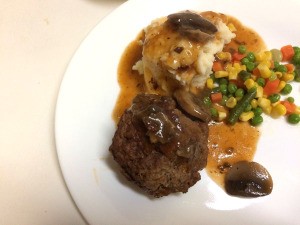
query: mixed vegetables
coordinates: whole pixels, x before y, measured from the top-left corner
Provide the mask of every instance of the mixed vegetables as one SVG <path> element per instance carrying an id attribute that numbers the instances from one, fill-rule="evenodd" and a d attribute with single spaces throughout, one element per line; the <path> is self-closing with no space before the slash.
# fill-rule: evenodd
<path id="1" fill-rule="evenodd" d="M 222 51 L 216 55 L 216 59 L 213 65 L 213 72 L 206 83 L 207 88 L 211 89 L 211 95 L 204 99 L 205 103 L 210 106 L 212 117 L 219 121 L 225 121 L 230 124 L 234 124 L 238 121 L 248 121 L 255 126 L 260 125 L 263 121 L 262 112 L 275 118 L 282 116 L 286 116 L 288 122 L 292 124 L 298 124 L 300 121 L 300 107 L 296 105 L 292 96 L 289 96 L 292 90 L 291 82 L 300 82 L 300 48 L 290 45 L 283 46 L 281 49 L 273 49 L 269 51 L 264 51 L 259 53 L 255 53 L 248 51 L 245 45 L 240 45 L 234 53 Z"/>

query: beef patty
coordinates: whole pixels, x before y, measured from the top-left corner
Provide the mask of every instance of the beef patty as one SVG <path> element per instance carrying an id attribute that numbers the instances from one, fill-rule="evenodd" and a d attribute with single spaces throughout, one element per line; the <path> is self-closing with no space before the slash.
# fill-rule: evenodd
<path id="1" fill-rule="evenodd" d="M 120 165 L 122 173 L 126 176 L 128 180 L 133 182 L 151 195 L 158 197 L 169 195 L 171 193 L 180 192 L 184 193 L 200 179 L 199 171 L 206 166 L 208 150 L 207 146 L 208 132 L 208 124 L 200 121 L 193 121 L 176 108 L 176 103 L 171 97 L 148 94 L 139 94 L 133 101 L 132 105 L 129 109 L 125 111 L 121 118 L 109 149 L 113 156 L 116 162 Z"/>

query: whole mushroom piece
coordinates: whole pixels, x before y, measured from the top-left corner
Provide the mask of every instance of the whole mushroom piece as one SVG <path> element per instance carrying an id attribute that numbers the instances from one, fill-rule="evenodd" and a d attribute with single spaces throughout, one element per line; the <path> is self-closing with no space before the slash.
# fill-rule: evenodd
<path id="1" fill-rule="evenodd" d="M 256 162 L 241 161 L 232 165 L 225 177 L 225 189 L 227 193 L 233 195 L 237 196 L 252 197 L 258 197 L 267 195 L 271 193 L 273 188 L 273 183 L 271 175 L 269 173 L 263 166 Z"/>

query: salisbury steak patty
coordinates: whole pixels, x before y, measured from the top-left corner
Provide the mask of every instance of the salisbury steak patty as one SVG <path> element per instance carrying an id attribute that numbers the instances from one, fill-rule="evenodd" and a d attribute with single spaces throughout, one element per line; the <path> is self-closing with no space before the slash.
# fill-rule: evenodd
<path id="1" fill-rule="evenodd" d="M 208 129 L 207 124 L 199 121 L 193 121 L 176 109 L 176 103 L 171 97 L 145 94 L 139 94 L 133 101 L 132 105 L 122 116 L 118 125 L 110 150 L 114 158 L 121 167 L 122 172 L 129 180 L 133 182 L 153 196 L 158 197 L 165 196 L 174 192 L 187 192 L 189 187 L 193 186 L 200 178 L 199 170 L 203 169 L 206 165 L 208 151 L 207 147 Z"/>

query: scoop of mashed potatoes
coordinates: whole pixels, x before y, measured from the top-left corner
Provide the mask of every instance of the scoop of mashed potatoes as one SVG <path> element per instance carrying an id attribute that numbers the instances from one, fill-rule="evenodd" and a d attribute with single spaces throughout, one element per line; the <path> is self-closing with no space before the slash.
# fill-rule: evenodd
<path id="1" fill-rule="evenodd" d="M 197 13 L 189 11 L 185 11 L 169 15 L 169 16 L 156 19 L 149 26 L 145 28 L 145 38 L 143 42 L 143 56 L 141 60 L 137 62 L 133 68 L 139 71 L 144 77 L 148 93 L 166 94 L 171 95 L 173 91 L 179 88 L 189 91 L 195 89 L 203 89 L 206 80 L 212 72 L 212 66 L 215 58 L 215 54 L 223 50 L 224 45 L 228 44 L 235 35 L 227 26 L 224 15 L 211 12 Z"/>

